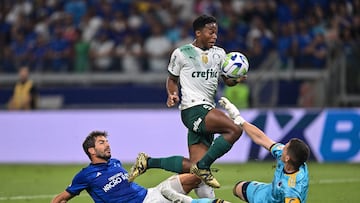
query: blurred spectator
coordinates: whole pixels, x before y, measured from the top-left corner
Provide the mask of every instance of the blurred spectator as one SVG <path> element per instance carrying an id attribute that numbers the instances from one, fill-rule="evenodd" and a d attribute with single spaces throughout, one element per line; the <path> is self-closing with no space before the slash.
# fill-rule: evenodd
<path id="1" fill-rule="evenodd" d="M 294 61 L 294 56 L 296 53 L 297 44 L 296 37 L 296 29 L 295 24 L 294 22 L 290 22 L 282 25 L 280 29 L 280 33 L 277 42 L 277 50 L 280 58 L 281 66 L 282 69 L 292 68 Z"/>
<path id="2" fill-rule="evenodd" d="M 11 110 L 29 110 L 36 109 L 37 101 L 37 90 L 33 81 L 29 79 L 29 70 L 27 66 L 24 66 L 19 68 L 18 75 L 19 79 L 14 88 L 12 97 L 10 99 L 8 103 L 8 109 Z"/>
<path id="3" fill-rule="evenodd" d="M 161 25 L 157 23 L 154 23 L 152 27 L 152 31 L 150 36 L 145 40 L 144 45 L 144 50 L 148 59 L 149 66 L 149 70 L 155 72 L 162 72 L 166 71 L 166 69 L 168 62 L 169 55 L 172 48 L 172 45 L 170 41 L 164 34 L 163 29 Z"/>
<path id="4" fill-rule="evenodd" d="M 127 35 L 124 40 L 122 44 L 119 44 L 116 48 L 116 55 L 120 61 L 121 66 L 122 70 L 126 73 L 132 73 L 134 74 L 142 72 L 143 63 L 142 65 L 143 58 L 142 47 L 140 40 L 139 42 L 139 37 L 132 35 Z"/>
<path id="5" fill-rule="evenodd" d="M 11 73 L 15 73 L 16 71 L 12 58 L 12 53 L 10 47 L 5 46 L 1 51 L 2 51 L 1 57 L 0 58 L 1 72 Z"/>
<path id="6" fill-rule="evenodd" d="M 32 71 L 41 72 L 42 72 L 45 67 L 49 66 L 48 51 L 49 53 L 49 44 L 46 37 L 43 35 L 37 35 L 37 37 L 36 41 L 34 45 L 31 49 L 29 55 L 30 55 L 29 60 L 30 64 L 30 68 Z"/>
<path id="7" fill-rule="evenodd" d="M 66 40 L 71 44 L 76 43 L 74 42 L 78 39 L 77 36 L 77 29 L 75 25 L 73 20 L 73 16 L 68 14 L 64 13 L 62 19 L 62 27 L 64 28 L 63 32 L 62 37 Z"/>
<path id="8" fill-rule="evenodd" d="M 221 5 L 219 1 L 205 0 L 195 0 L 195 4 L 194 6 L 196 14 L 203 14 L 212 15 L 216 15 L 220 9 Z"/>
<path id="9" fill-rule="evenodd" d="M 10 46 L 11 46 L 11 51 L 12 61 L 15 67 L 23 66 L 27 64 L 29 60 L 29 54 L 28 56 L 29 50 L 29 45 L 25 40 L 24 34 L 20 33 L 15 33 L 15 35 L 13 35 L 14 39 Z"/>
<path id="10" fill-rule="evenodd" d="M 317 33 L 316 33 L 314 38 L 310 46 L 306 48 L 306 51 L 309 51 L 311 54 L 312 55 L 310 67 L 315 68 L 322 69 L 326 67 L 327 53 L 327 46 L 325 40 L 324 34 L 321 32 Z"/>
<path id="11" fill-rule="evenodd" d="M 270 29 L 266 27 L 265 23 L 260 17 L 256 16 L 255 16 L 251 22 L 251 26 L 246 38 L 248 44 L 247 45 L 249 61 L 251 61 L 253 69 L 257 69 L 261 63 L 265 60 L 268 54 L 273 48 L 274 44 L 273 39 L 273 33 Z"/>
<path id="12" fill-rule="evenodd" d="M 87 72 L 90 70 L 90 59 L 89 55 L 90 49 L 90 42 L 84 40 L 84 38 L 81 30 L 77 30 L 77 40 L 75 41 L 74 48 L 74 55 L 75 53 L 74 62 L 74 70 L 76 73 L 80 73 Z"/>
<path id="13" fill-rule="evenodd" d="M 300 88 L 298 100 L 298 105 L 299 107 L 308 108 L 315 107 L 315 98 L 314 85 L 309 81 L 304 81 L 300 86 Z"/>
<path id="14" fill-rule="evenodd" d="M 89 9 L 82 19 L 79 26 L 82 31 L 83 35 L 83 40 L 90 42 L 94 37 L 101 27 L 103 23 L 103 21 L 100 17 L 95 15 L 95 11 L 93 9 Z"/>
<path id="15" fill-rule="evenodd" d="M 75 24 L 77 28 L 83 16 L 86 12 L 86 8 L 87 10 L 86 4 L 84 0 L 67 0 L 64 6 L 65 12 L 66 12 L 72 16 L 73 16 L 74 20 L 74 24 Z"/>
<path id="16" fill-rule="evenodd" d="M 63 37 L 63 29 L 60 25 L 56 25 L 54 29 L 54 33 L 52 38 L 49 43 L 49 47 L 50 71 L 57 72 L 64 72 L 69 71 L 70 67 L 70 53 L 71 49 L 70 42 L 64 38 Z"/>
<path id="17" fill-rule="evenodd" d="M 237 33 L 232 31 L 228 31 L 225 36 L 226 40 L 223 41 L 222 44 L 223 47 L 226 52 L 234 52 L 232 51 L 242 52 L 246 54 L 246 50 L 247 50 L 245 41 L 242 37 L 242 36 L 237 34 Z"/>
<path id="18" fill-rule="evenodd" d="M 176 16 L 178 16 L 180 21 L 184 22 L 188 21 L 191 22 L 194 18 L 197 15 L 194 15 L 194 1 L 196 0 L 185 0 L 187 1 L 181 0 L 172 0 L 171 3 L 172 3 L 172 7 L 174 11 L 177 11 Z"/>
<path id="19" fill-rule="evenodd" d="M 297 67 L 309 67 L 311 59 L 310 60 L 311 56 L 308 54 L 307 54 L 305 49 L 311 44 L 312 40 L 312 36 L 309 31 L 307 22 L 305 20 L 301 20 L 297 22 L 297 26 L 298 30 L 296 46 L 297 46 L 296 52 L 295 65 Z"/>
<path id="20" fill-rule="evenodd" d="M 191 43 L 194 39 L 194 37 L 189 33 L 189 29 L 190 30 L 192 29 L 186 26 L 185 26 L 181 29 L 180 34 L 178 41 L 176 41 L 175 46 L 175 47 L 179 47 L 186 44 Z"/>
<path id="21" fill-rule="evenodd" d="M 249 86 L 245 83 L 240 83 L 236 85 L 231 87 L 229 86 L 225 86 L 223 91 L 223 95 L 231 101 L 237 108 L 242 109 L 249 108 L 251 105 L 251 96 Z"/>
<path id="22" fill-rule="evenodd" d="M 91 58 L 93 61 L 93 65 L 92 70 L 95 71 L 108 71 L 112 69 L 113 61 L 113 53 L 115 46 L 115 42 L 111 39 L 106 31 L 102 29 L 96 34 L 95 38 L 90 44 L 90 54 Z"/>
<path id="23" fill-rule="evenodd" d="M 115 43 L 118 44 L 122 43 L 126 35 L 129 34 L 128 27 L 126 20 L 126 18 L 121 11 L 116 11 L 113 19 L 110 23 L 109 26 L 111 30 L 112 34 L 111 36 Z"/>

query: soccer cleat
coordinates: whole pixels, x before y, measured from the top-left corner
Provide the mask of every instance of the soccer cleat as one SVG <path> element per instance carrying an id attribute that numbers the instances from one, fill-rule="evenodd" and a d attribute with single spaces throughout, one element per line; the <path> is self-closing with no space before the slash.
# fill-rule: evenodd
<path id="1" fill-rule="evenodd" d="M 142 152 L 140 153 L 139 153 L 136 159 L 136 161 L 134 165 L 131 168 L 128 180 L 130 182 L 134 181 L 134 179 L 144 173 L 147 169 L 147 161 L 149 158 L 150 157 L 146 154 Z"/>
<path id="2" fill-rule="evenodd" d="M 240 113 L 237 107 L 233 104 L 225 97 L 221 97 L 219 101 L 219 103 L 228 113 L 232 119 L 235 119 L 238 115 L 239 117 Z"/>
<path id="3" fill-rule="evenodd" d="M 199 169 L 196 164 L 193 164 L 190 169 L 190 173 L 194 174 L 202 180 L 208 185 L 214 188 L 220 188 L 220 184 L 219 183 L 212 174 L 210 170 L 211 169 Z"/>

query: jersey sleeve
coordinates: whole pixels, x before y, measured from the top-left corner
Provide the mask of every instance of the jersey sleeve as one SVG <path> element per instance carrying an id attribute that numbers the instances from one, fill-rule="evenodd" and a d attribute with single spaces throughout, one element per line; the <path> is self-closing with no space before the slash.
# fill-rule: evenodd
<path id="1" fill-rule="evenodd" d="M 219 69 L 220 69 L 220 75 L 224 75 L 225 77 L 225 75 L 222 70 L 222 67 L 225 62 L 226 56 L 227 53 L 226 53 L 224 49 L 221 49 L 220 54 L 221 61 Z"/>
<path id="2" fill-rule="evenodd" d="M 277 143 L 273 145 L 272 145 L 270 149 L 270 151 L 273 157 L 277 158 L 275 159 L 280 159 L 281 156 L 283 151 L 284 146 L 285 145 L 281 143 Z"/>
<path id="3" fill-rule="evenodd" d="M 87 188 L 88 187 L 88 183 L 86 177 L 83 172 L 84 171 L 81 171 L 73 178 L 72 182 L 66 189 L 66 191 L 73 195 L 79 195 L 81 191 Z"/>
<path id="4" fill-rule="evenodd" d="M 180 75 L 181 63 L 181 53 L 179 48 L 176 48 L 171 55 L 170 62 L 168 66 L 168 72 L 173 75 L 175 76 L 179 76 Z"/>

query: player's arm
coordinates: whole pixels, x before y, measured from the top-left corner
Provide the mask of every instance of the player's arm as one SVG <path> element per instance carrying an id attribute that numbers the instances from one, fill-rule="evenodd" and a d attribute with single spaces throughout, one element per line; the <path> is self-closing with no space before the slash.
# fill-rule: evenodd
<path id="1" fill-rule="evenodd" d="M 275 144 L 275 142 L 267 136 L 264 132 L 254 125 L 246 121 L 241 115 L 237 115 L 234 121 L 237 125 L 238 123 L 246 133 L 252 140 L 254 142 L 259 145 L 264 147 L 265 148 L 270 151 L 271 146 L 274 144 Z"/>
<path id="2" fill-rule="evenodd" d="M 171 74 L 169 74 L 169 75 L 166 82 L 167 95 L 168 95 L 167 101 L 167 105 L 168 107 L 172 107 L 178 103 L 180 99 L 179 98 L 178 80 L 178 77 Z"/>
<path id="3" fill-rule="evenodd" d="M 270 150 L 270 148 L 275 142 L 267 136 L 264 132 L 254 125 L 250 123 L 245 121 L 242 125 L 243 130 L 244 130 L 251 139 L 257 144 L 262 146 L 268 150 Z"/>
<path id="4" fill-rule="evenodd" d="M 222 74 L 222 78 L 224 82 L 227 86 L 235 86 L 236 84 L 241 83 L 247 79 L 247 76 L 246 75 L 236 79 L 232 78 L 229 78 L 223 75 Z"/>
<path id="5" fill-rule="evenodd" d="M 65 203 L 69 200 L 75 196 L 71 194 L 65 190 L 66 191 L 64 191 L 56 196 L 52 199 L 51 203 Z"/>

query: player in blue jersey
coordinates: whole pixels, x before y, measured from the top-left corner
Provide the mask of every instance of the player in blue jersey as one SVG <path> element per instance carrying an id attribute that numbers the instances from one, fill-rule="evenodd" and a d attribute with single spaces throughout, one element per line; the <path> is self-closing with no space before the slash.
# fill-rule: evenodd
<path id="1" fill-rule="evenodd" d="M 142 203 L 140 202 L 149 203 L 169 203 L 170 201 L 164 197 L 161 193 L 162 190 L 172 191 L 177 193 L 186 194 L 199 184 L 200 180 L 193 174 L 184 174 L 172 176 L 155 187 L 147 189 L 133 182 L 128 182 L 128 173 L 123 167 L 120 161 L 111 157 L 111 151 L 106 132 L 94 131 L 88 135 L 83 143 L 83 149 L 91 161 L 89 165 L 76 174 L 71 183 L 64 191 L 53 198 L 52 203 L 64 203 L 81 193 L 85 189 L 96 203 Z M 210 203 L 223 200 L 212 199 L 192 200 L 192 198 L 187 198 L 188 202 L 203 202 Z"/>
<path id="2" fill-rule="evenodd" d="M 270 151 L 277 161 L 276 167 L 273 179 L 271 183 L 265 183 L 254 181 L 241 181 L 235 185 L 233 191 L 234 195 L 244 201 L 251 203 L 305 203 L 307 198 L 309 183 L 309 176 L 306 162 L 309 156 L 310 151 L 308 146 L 302 140 L 295 138 L 292 139 L 286 144 L 277 143 L 270 139 L 265 133 L 255 126 L 245 120 L 240 114 L 239 110 L 231 103 L 226 98 L 222 97 L 219 102 L 227 111 L 236 124 L 240 126 L 253 141 Z"/>

